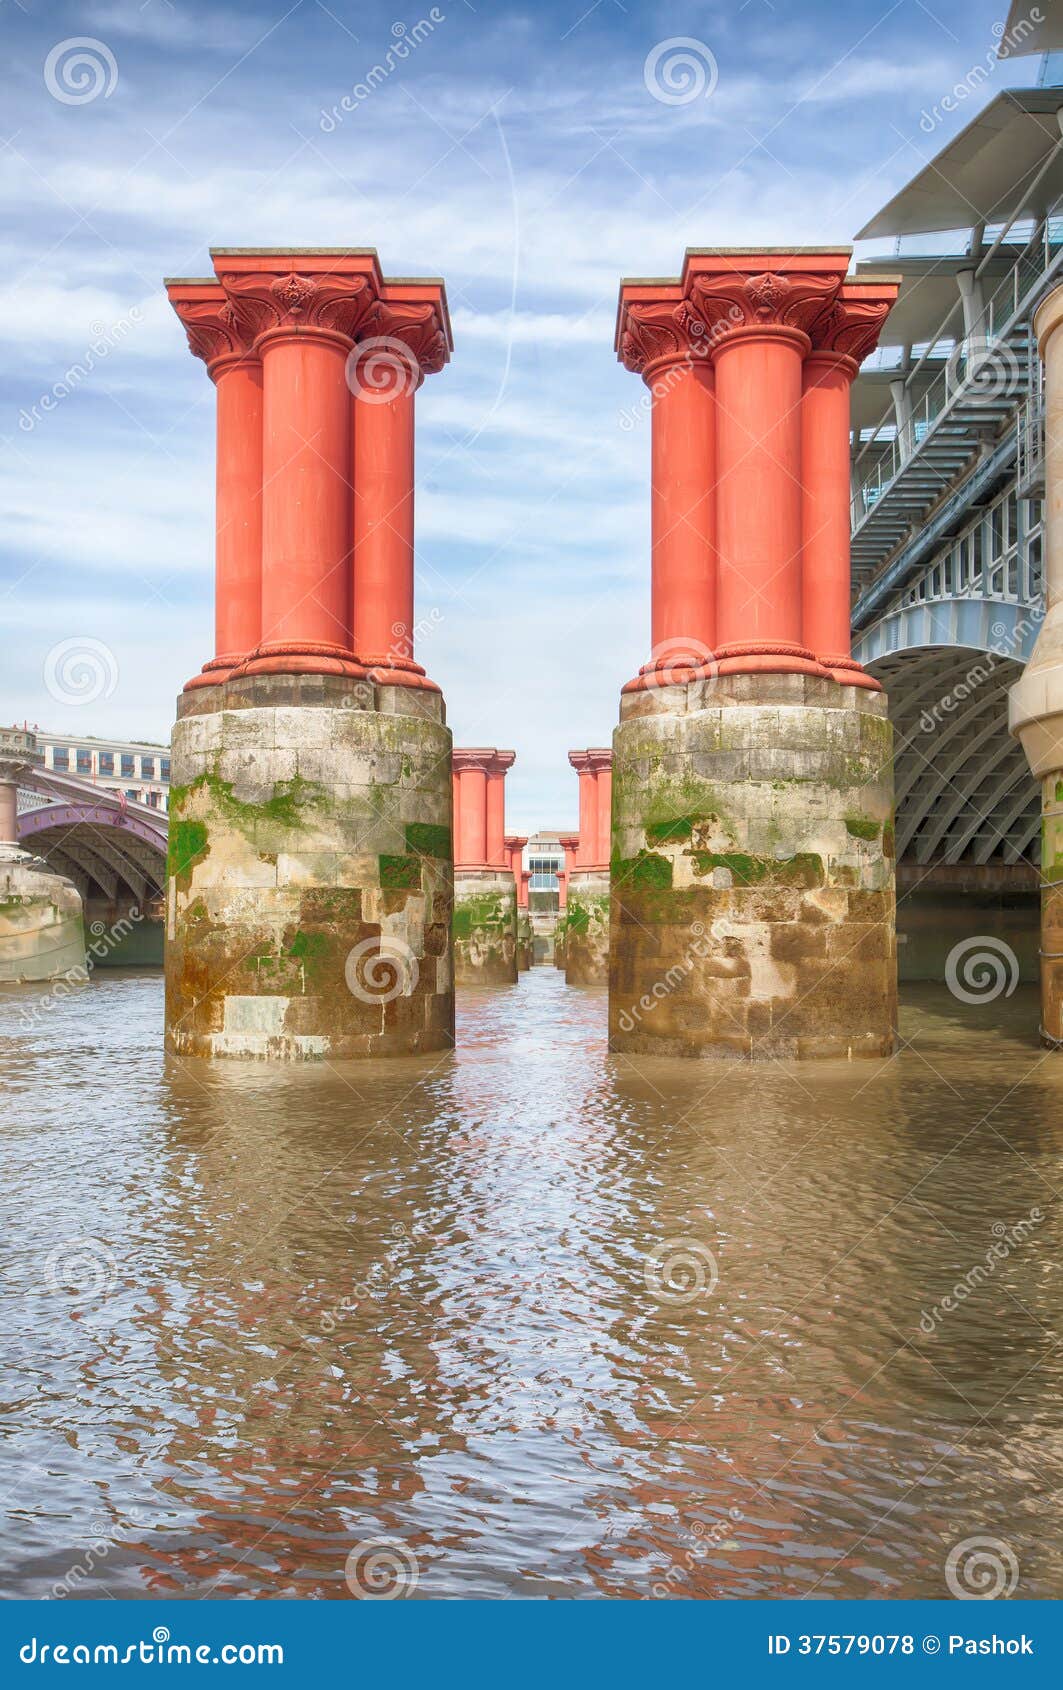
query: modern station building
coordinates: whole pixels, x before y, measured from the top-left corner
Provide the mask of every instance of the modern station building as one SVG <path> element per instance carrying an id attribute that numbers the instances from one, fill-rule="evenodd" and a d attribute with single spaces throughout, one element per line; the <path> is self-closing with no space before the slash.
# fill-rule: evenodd
<path id="1" fill-rule="evenodd" d="M 857 273 L 888 270 L 904 279 L 877 351 L 862 367 L 853 387 L 852 466 L 853 655 L 885 684 L 896 734 L 898 921 L 902 978 L 940 978 L 944 955 L 961 936 L 979 932 L 1008 937 L 1028 978 L 1037 976 L 1040 793 L 1018 741 L 1009 736 L 1007 697 L 1032 649 L 1041 622 L 1044 424 L 1040 363 L 1030 321 L 1037 303 L 1063 278 L 1063 53 L 1045 53 L 1036 88 L 1002 91 L 858 232 Z M 1040 33 L 1037 46 L 1063 46 L 1062 39 Z M 1029 34 L 1015 42 L 1014 52 L 1032 50 Z"/>

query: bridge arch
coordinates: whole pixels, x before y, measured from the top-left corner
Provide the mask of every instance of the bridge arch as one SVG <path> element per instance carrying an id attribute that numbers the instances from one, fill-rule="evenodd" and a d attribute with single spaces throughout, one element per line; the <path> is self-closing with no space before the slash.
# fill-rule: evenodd
<path id="1" fill-rule="evenodd" d="M 1032 860 L 1040 831 L 1040 795 L 1021 748 L 1007 731 L 1007 692 L 1026 662 L 1040 624 L 1040 609 L 1009 600 L 977 597 L 908 604 L 888 612 L 857 638 L 853 653 L 887 689 L 894 728 L 898 860 L 921 865 L 1019 865 Z"/>

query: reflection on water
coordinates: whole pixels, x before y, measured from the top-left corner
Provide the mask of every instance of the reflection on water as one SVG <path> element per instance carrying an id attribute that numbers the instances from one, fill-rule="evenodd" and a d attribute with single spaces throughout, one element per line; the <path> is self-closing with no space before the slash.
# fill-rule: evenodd
<path id="1" fill-rule="evenodd" d="M 1063 1128 L 1063 1061 L 1035 1047 L 1036 1004 L 1027 992 L 977 1008 L 925 987 L 908 994 L 902 1053 L 889 1064 L 736 1066 L 609 1056 L 603 993 L 572 990 L 548 967 L 505 989 L 460 998 L 460 1052 L 440 1059 L 284 1069 L 163 1059 L 159 976 L 108 973 L 27 1023 L 32 990 L 0 997 L 0 1072 L 3 1076 L 2 1581 L 4 1595 L 351 1596 L 344 1574 L 350 1551 L 380 1537 L 419 1597 L 945 1595 L 948 1551 L 974 1536 L 998 1539 L 1018 1566 L 1018 1596 L 1063 1595 L 1054 1495 L 1063 1484 L 1063 1402 L 1058 1277 Z"/>

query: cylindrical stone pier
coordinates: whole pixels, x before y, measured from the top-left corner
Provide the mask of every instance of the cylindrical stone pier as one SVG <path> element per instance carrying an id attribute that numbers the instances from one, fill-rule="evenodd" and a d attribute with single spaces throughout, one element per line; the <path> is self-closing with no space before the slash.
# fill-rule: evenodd
<path id="1" fill-rule="evenodd" d="M 712 541 L 714 601 L 691 634 L 691 660 L 648 664 L 623 690 L 613 746 L 609 1045 L 615 1050 L 689 1056 L 840 1057 L 887 1055 L 893 1046 L 896 1001 L 891 736 L 884 694 L 849 658 L 848 382 L 871 348 L 898 289 L 895 278 L 845 282 L 849 251 L 697 251 L 676 281 L 623 284 L 617 345 L 622 361 L 653 385 L 666 337 L 669 360 L 712 369 L 714 417 L 701 431 L 714 447 L 699 451 L 702 480 L 688 492 L 698 529 Z M 701 563 L 689 601 L 701 604 Z"/>
<path id="2" fill-rule="evenodd" d="M 458 846 L 455 867 L 453 931 L 455 980 L 460 985 L 492 985 L 516 983 L 518 968 L 517 885 L 505 846 L 504 775 L 515 759 L 515 753 L 491 748 L 455 748 L 453 754 L 455 806 Z"/>
<path id="3" fill-rule="evenodd" d="M 1033 321 L 1045 377 L 1044 618 L 1030 660 L 1009 696 L 1009 729 L 1020 741 L 1034 775 L 1040 780 L 1042 791 L 1041 888 L 1041 999 L 1040 1032 L 1042 1042 L 1050 1048 L 1063 1049 L 1063 331 L 1063 287 L 1057 287 L 1041 302 Z"/>
<path id="4" fill-rule="evenodd" d="M 440 693 L 414 666 L 375 667 L 383 653 L 357 651 L 358 572 L 354 565 L 359 459 L 351 444 L 361 357 L 393 290 L 432 295 L 433 333 L 401 353 L 412 391 L 421 377 L 446 362 L 450 334 L 441 284 L 387 283 L 372 252 L 284 250 L 215 252 L 216 280 L 167 285 L 194 352 L 207 359 L 218 383 L 218 626 L 232 629 L 233 648 L 185 687 L 173 736 L 166 925 L 167 1044 L 180 1055 L 290 1058 L 398 1055 L 448 1048 L 453 1043 L 451 739 Z M 412 522 L 412 452 L 402 449 L 386 474 L 365 468 L 367 500 L 378 511 L 382 484 Z M 387 609 L 400 604 L 412 628 L 411 578 L 396 550 L 379 567 Z M 261 367 L 261 407 L 255 412 L 253 371 Z"/>

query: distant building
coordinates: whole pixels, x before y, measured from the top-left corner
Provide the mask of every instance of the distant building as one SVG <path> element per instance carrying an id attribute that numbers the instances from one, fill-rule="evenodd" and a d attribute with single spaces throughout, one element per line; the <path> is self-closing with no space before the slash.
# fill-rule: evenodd
<path id="1" fill-rule="evenodd" d="M 162 744 L 50 733 L 38 728 L 35 734 L 45 770 L 71 775 L 113 792 L 122 793 L 130 800 L 164 811 L 168 809 L 171 768 L 170 748 Z"/>

